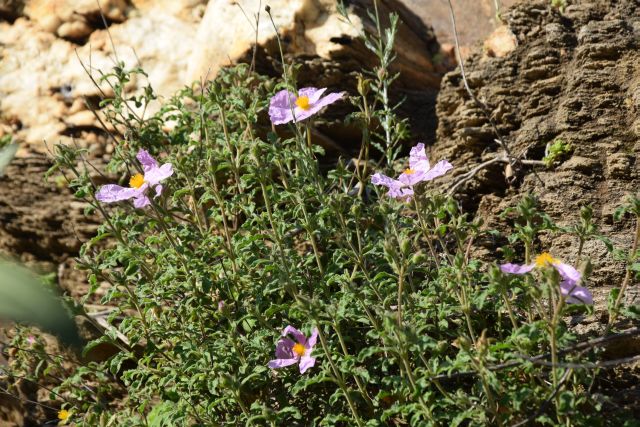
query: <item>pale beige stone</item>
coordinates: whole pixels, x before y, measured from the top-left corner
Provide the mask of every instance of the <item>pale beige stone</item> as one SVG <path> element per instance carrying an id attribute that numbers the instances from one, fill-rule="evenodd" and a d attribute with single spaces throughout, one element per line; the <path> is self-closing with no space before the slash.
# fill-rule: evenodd
<path id="1" fill-rule="evenodd" d="M 66 22 L 59 26 L 57 30 L 57 35 L 63 38 L 76 39 L 81 39 L 86 37 L 92 33 L 93 29 L 85 22 L 81 20 L 77 21 Z"/>
<path id="2" fill-rule="evenodd" d="M 509 28 L 508 26 L 500 26 L 484 41 L 484 51 L 487 56 L 492 57 L 502 57 L 506 56 L 516 49 L 517 45 L 517 38 Z"/>

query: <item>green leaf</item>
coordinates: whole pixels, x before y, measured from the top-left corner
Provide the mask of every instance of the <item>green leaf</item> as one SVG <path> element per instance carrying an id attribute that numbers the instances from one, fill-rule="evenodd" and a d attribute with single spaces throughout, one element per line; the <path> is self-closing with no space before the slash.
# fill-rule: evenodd
<path id="1" fill-rule="evenodd" d="M 8 263 L 0 261 L 0 317 L 17 322 L 23 322 L 37 326 L 58 336 L 67 345 L 79 345 L 81 341 L 74 322 L 70 317 L 61 300 L 53 294 L 39 281 L 25 270 Z"/>
<path id="2" fill-rule="evenodd" d="M 18 148 L 18 144 L 12 143 L 0 149 L 0 177 L 3 176 L 6 169 L 15 156 Z"/>

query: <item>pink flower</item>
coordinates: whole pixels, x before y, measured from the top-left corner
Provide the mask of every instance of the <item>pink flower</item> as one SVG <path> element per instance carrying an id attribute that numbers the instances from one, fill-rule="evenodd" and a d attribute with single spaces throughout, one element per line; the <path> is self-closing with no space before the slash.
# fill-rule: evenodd
<path id="1" fill-rule="evenodd" d="M 300 373 L 303 374 L 307 370 L 315 365 L 315 358 L 310 356 L 316 343 L 318 333 L 318 329 L 314 328 L 310 337 L 307 339 L 304 334 L 292 326 L 288 325 L 282 332 L 282 337 L 276 346 L 275 354 L 277 359 L 272 360 L 268 363 L 268 367 L 275 369 L 284 367 L 299 363 Z M 295 341 L 286 336 L 290 333 L 295 339 Z"/>
<path id="2" fill-rule="evenodd" d="M 405 170 L 397 179 L 393 179 L 381 173 L 377 173 L 372 176 L 372 183 L 375 185 L 381 185 L 389 188 L 388 196 L 407 201 L 411 200 L 414 193 L 413 186 L 424 181 L 430 181 L 438 177 L 443 175 L 454 167 L 446 160 L 442 160 L 431 167 L 423 143 L 419 143 L 410 150 L 410 167 Z"/>
<path id="3" fill-rule="evenodd" d="M 144 174 L 137 174 L 132 176 L 129 182 L 130 186 L 129 188 L 113 184 L 102 186 L 96 195 L 96 198 L 103 203 L 112 203 L 130 199 L 134 199 L 134 207 L 141 208 L 148 206 L 151 202 L 147 195 L 147 191 L 151 188 L 155 190 L 155 198 L 162 194 L 163 188 L 160 182 L 171 176 L 173 173 L 172 165 L 168 163 L 159 166 L 156 160 L 145 150 L 141 148 L 136 157 L 143 166 Z"/>
<path id="4" fill-rule="evenodd" d="M 336 93 L 332 93 L 324 97 L 321 95 L 328 89 L 324 88 L 318 89 L 319 88 L 308 87 L 299 90 L 297 96 L 285 89 L 278 92 L 270 99 L 269 115 L 271 120 L 274 125 L 284 124 L 295 120 L 296 122 L 301 121 L 319 112 L 322 108 L 339 100 L 344 96 L 344 92 Z"/>
<path id="5" fill-rule="evenodd" d="M 538 256 L 533 263 L 527 265 L 523 265 L 508 263 L 500 266 L 502 272 L 509 274 L 515 274 L 519 275 L 528 273 L 537 268 L 542 268 L 551 266 L 557 270 L 562 279 L 560 284 L 561 294 L 566 297 L 567 303 L 584 304 L 593 304 L 593 297 L 589 290 L 584 287 L 578 285 L 582 277 L 580 272 L 570 265 L 561 262 L 546 252 Z"/>

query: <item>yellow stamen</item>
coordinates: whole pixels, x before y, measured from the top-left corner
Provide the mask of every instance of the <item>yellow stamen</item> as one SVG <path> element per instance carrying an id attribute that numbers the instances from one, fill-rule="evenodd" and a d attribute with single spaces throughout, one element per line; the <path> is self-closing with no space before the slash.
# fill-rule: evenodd
<path id="1" fill-rule="evenodd" d="M 66 421 L 69 417 L 70 416 L 70 412 L 65 409 L 63 409 L 58 412 L 58 419 L 62 421 Z"/>
<path id="2" fill-rule="evenodd" d="M 407 168 L 404 172 L 404 174 L 409 175 L 416 173 L 416 171 L 410 168 Z"/>
<path id="3" fill-rule="evenodd" d="M 548 253 L 546 252 L 543 253 L 536 257 L 535 262 L 536 267 L 541 268 L 547 265 L 551 265 L 555 264 L 559 262 L 560 261 L 556 259 Z"/>
<path id="4" fill-rule="evenodd" d="M 296 99 L 295 104 L 300 108 L 304 110 L 309 110 L 310 108 L 309 98 L 306 96 L 301 96 Z"/>
<path id="5" fill-rule="evenodd" d="M 135 188 L 139 188 L 145 183 L 144 178 L 142 174 L 137 174 L 133 176 L 132 176 L 129 182 L 130 187 Z"/>
<path id="6" fill-rule="evenodd" d="M 301 357 L 305 354 L 305 350 L 306 350 L 303 344 L 297 343 L 293 346 L 293 348 L 292 349 L 295 354 L 300 357 Z"/>

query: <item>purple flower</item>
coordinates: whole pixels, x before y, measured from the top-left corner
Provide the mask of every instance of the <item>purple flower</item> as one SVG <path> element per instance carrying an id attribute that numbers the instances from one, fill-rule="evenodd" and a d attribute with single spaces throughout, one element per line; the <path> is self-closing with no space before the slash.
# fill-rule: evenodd
<path id="1" fill-rule="evenodd" d="M 136 157 L 143 166 L 144 174 L 137 174 L 132 176 L 129 182 L 129 188 L 113 184 L 102 186 L 96 195 L 97 200 L 106 203 L 112 203 L 130 199 L 134 199 L 134 207 L 141 208 L 148 206 L 151 202 L 147 195 L 149 188 L 154 189 L 156 197 L 160 196 L 163 190 L 163 186 L 159 183 L 173 174 L 172 164 L 167 163 L 160 166 L 154 158 L 145 150 L 141 148 Z"/>
<path id="2" fill-rule="evenodd" d="M 299 363 L 300 373 L 304 374 L 306 370 L 315 365 L 315 358 L 310 356 L 314 348 L 318 335 L 318 329 L 314 328 L 310 337 L 307 339 L 304 334 L 292 326 L 288 325 L 282 332 L 282 337 L 276 346 L 275 354 L 277 359 L 272 360 L 268 363 L 268 367 L 275 369 L 284 367 Z M 287 337 L 288 333 L 292 335 L 295 341 Z"/>
<path id="3" fill-rule="evenodd" d="M 324 97 L 321 96 L 326 90 L 326 88 L 317 89 L 319 88 L 308 87 L 299 90 L 297 96 L 285 89 L 278 92 L 270 99 L 269 115 L 271 120 L 274 125 L 284 124 L 295 120 L 296 122 L 301 121 L 319 112 L 322 108 L 339 100 L 344 96 L 344 92 L 336 93 L 332 93 Z"/>
<path id="4" fill-rule="evenodd" d="M 382 185 L 389 188 L 388 196 L 406 201 L 410 201 L 414 193 L 413 186 L 424 181 L 429 181 L 443 175 L 454 167 L 446 160 L 441 160 L 431 168 L 423 143 L 419 143 L 410 150 L 410 167 L 405 170 L 396 180 L 380 173 L 377 173 L 372 176 L 372 183 L 375 185 Z"/>
<path id="5" fill-rule="evenodd" d="M 582 277 L 581 273 L 577 271 L 574 267 L 564 263 L 545 252 L 538 256 L 533 263 L 526 265 L 521 265 L 509 263 L 500 266 L 502 272 L 509 274 L 515 274 L 519 275 L 529 273 L 535 268 L 542 268 L 551 266 L 557 270 L 562 280 L 560 284 L 560 288 L 562 295 L 566 297 L 567 303 L 584 304 L 593 304 L 593 297 L 589 290 L 584 287 L 578 285 Z"/>

